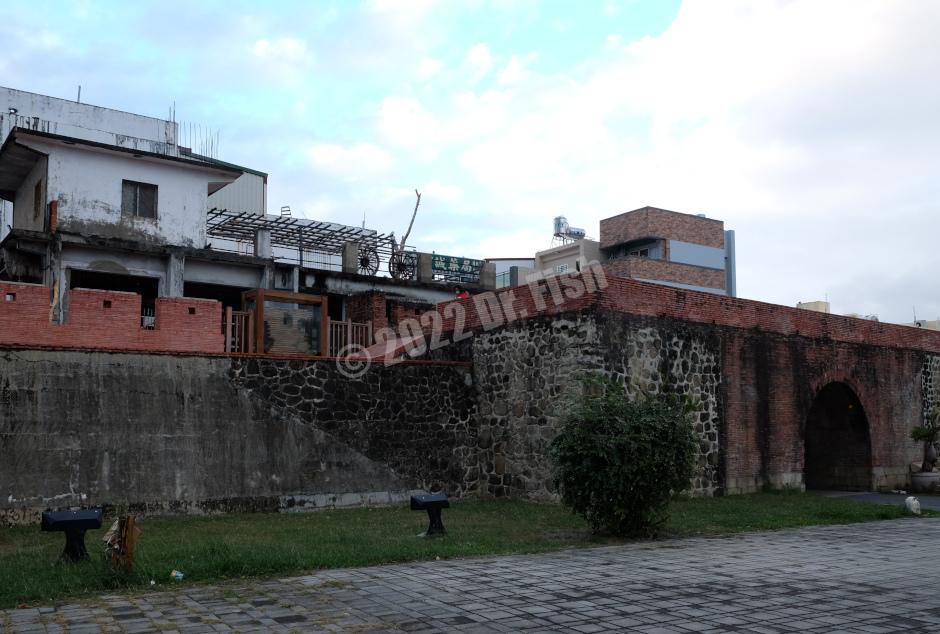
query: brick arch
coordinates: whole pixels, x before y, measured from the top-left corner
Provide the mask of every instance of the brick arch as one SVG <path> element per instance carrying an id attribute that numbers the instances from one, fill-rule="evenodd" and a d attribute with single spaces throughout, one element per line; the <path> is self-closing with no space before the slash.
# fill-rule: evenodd
<path id="1" fill-rule="evenodd" d="M 815 394 L 804 420 L 804 482 L 807 488 L 819 489 L 870 490 L 873 485 L 872 431 L 864 405 L 850 381 L 834 380 L 822 384 L 815 390 Z"/>

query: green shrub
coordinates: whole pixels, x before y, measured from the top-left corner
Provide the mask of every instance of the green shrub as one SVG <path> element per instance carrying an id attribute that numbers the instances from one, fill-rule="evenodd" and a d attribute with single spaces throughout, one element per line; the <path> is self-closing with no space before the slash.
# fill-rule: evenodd
<path id="1" fill-rule="evenodd" d="M 560 432 L 551 444 L 550 454 L 555 466 L 555 480 L 565 504 L 588 521 L 596 532 L 608 532 L 622 536 L 652 536 L 666 519 L 668 503 L 672 496 L 688 488 L 694 470 L 697 441 L 692 428 L 691 403 L 676 396 L 649 396 L 637 401 L 629 401 L 622 385 L 607 381 L 594 380 L 586 385 L 585 396 L 565 419 Z"/>

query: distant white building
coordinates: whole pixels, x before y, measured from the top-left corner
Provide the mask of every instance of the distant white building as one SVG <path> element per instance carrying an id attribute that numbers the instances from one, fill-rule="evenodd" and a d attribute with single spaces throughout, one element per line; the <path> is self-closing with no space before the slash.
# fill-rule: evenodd
<path id="1" fill-rule="evenodd" d="M 795 308 L 818 312 L 827 313 L 827 314 L 831 312 L 830 308 L 830 303 L 827 301 L 811 301 L 807 302 L 798 302 Z"/>
<path id="2" fill-rule="evenodd" d="M 537 252 L 535 258 L 535 270 L 546 275 L 555 275 L 578 272 L 582 264 L 601 260 L 600 243 L 589 239 L 580 239 L 545 250 Z"/>

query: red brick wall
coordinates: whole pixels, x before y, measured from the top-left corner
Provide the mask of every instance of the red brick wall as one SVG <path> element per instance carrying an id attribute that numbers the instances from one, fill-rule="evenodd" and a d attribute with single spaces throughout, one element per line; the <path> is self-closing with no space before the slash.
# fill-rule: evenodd
<path id="1" fill-rule="evenodd" d="M 434 310 L 434 305 L 430 304 L 420 304 L 404 303 L 393 301 L 391 303 L 391 314 L 392 318 L 389 326 L 395 328 L 404 319 L 412 318 L 420 320 L 421 316 L 429 311 Z"/>
<path id="2" fill-rule="evenodd" d="M 828 383 L 838 381 L 848 386 L 858 398 L 867 417 L 871 442 L 871 465 L 874 472 L 873 487 L 896 488 L 903 485 L 906 466 L 919 455 L 920 449 L 908 439 L 909 430 L 923 415 L 918 382 L 922 366 L 922 355 L 895 348 L 862 346 L 832 342 L 822 345 L 815 341 L 792 337 L 780 337 L 767 332 L 724 329 L 722 340 L 722 397 L 725 428 L 722 432 L 726 490 L 732 493 L 759 489 L 765 483 L 774 486 L 800 484 L 804 465 L 804 442 L 806 421 L 815 396 Z M 834 446 L 833 451 L 845 451 L 845 447 Z"/>
<path id="3" fill-rule="evenodd" d="M 346 313 L 348 318 L 361 323 L 372 321 L 373 325 L 373 332 L 389 327 L 396 329 L 401 321 L 407 318 L 413 318 L 420 319 L 421 315 L 436 308 L 432 304 L 406 303 L 394 300 L 388 300 L 384 293 L 372 292 L 353 296 L 348 299 Z M 389 321 L 389 312 L 391 317 Z"/>
<path id="4" fill-rule="evenodd" d="M 695 322 L 771 332 L 783 335 L 793 335 L 869 345 L 916 349 L 940 354 L 940 332 L 835 315 L 755 301 L 674 288 L 631 280 L 608 277 L 609 285 L 600 295 L 599 303 L 607 308 L 636 315 L 670 317 Z"/>
<path id="5" fill-rule="evenodd" d="M 641 238 L 656 237 L 681 241 L 719 248 L 724 248 L 724 227 L 722 221 L 650 207 L 646 207 L 604 219 L 600 221 L 600 247 L 604 248 Z"/>
<path id="6" fill-rule="evenodd" d="M 640 257 L 627 257 L 607 262 L 604 265 L 610 275 L 625 278 L 641 278 L 668 281 L 691 285 L 724 290 L 726 286 L 726 276 L 723 270 L 711 269 L 692 265 Z"/>
<path id="7" fill-rule="evenodd" d="M 49 321 L 50 290 L 42 285 L 0 283 L 0 344 L 23 346 L 42 346 L 120 350 L 224 353 L 224 340 L 221 331 L 221 304 L 213 300 L 185 298 L 159 298 L 156 302 L 155 330 L 145 330 L 140 327 L 140 296 L 132 293 L 79 289 L 70 290 L 68 300 L 68 316 L 65 324 L 54 324 Z M 11 294 L 16 295 L 12 302 L 5 299 Z"/>
<path id="8" fill-rule="evenodd" d="M 595 284 L 591 275 L 569 274 L 546 279 L 541 282 L 541 292 L 534 292 L 526 285 L 509 288 L 493 294 L 487 293 L 439 304 L 436 309 L 442 313 L 445 332 L 453 329 L 459 314 L 463 317 L 464 331 L 483 328 L 480 311 L 489 316 L 494 306 L 500 306 L 496 321 L 529 318 L 538 315 L 549 315 L 598 307 L 639 316 L 665 317 L 706 324 L 866 345 L 913 349 L 940 354 L 940 332 L 829 314 L 703 292 L 682 289 L 608 276 L 606 288 L 594 293 L 577 293 L 578 287 Z"/>
<path id="9" fill-rule="evenodd" d="M 373 322 L 373 333 L 388 326 L 388 322 L 386 310 L 386 299 L 384 294 L 372 292 L 356 295 L 348 298 L 346 305 L 346 318 L 359 323 Z"/>

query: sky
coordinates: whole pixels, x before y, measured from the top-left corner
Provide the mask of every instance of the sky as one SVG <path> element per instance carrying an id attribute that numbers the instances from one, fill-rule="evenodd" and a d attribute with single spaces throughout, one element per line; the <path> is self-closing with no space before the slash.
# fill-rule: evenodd
<path id="1" fill-rule="evenodd" d="M 0 85 L 74 100 L 80 83 L 83 102 L 165 118 L 175 103 L 177 120 L 218 132 L 219 158 L 269 173 L 269 213 L 290 204 L 293 214 L 403 234 L 419 189 L 423 199 L 409 242 L 420 250 L 470 257 L 528 257 L 551 245 L 553 217 L 561 215 L 596 239 L 600 219 L 647 205 L 721 219 L 736 232 L 738 293 L 743 297 L 782 304 L 829 299 L 834 312 L 868 314 L 897 323 L 940 316 L 940 0 L 584 0 L 405 0 L 177 3 L 165 1 L 21 3 L 0 22 Z"/>

